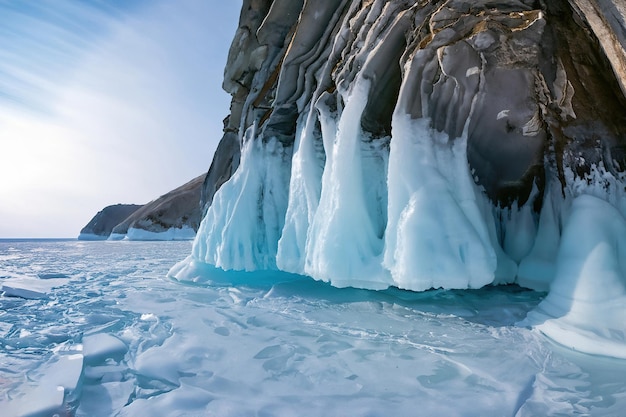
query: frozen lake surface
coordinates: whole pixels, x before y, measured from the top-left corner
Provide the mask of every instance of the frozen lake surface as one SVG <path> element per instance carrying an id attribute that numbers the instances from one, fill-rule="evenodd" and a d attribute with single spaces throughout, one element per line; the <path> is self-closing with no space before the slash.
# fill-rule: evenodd
<path id="1" fill-rule="evenodd" d="M 272 274 L 211 273 L 210 278 L 193 284 L 178 282 L 165 277 L 170 267 L 190 254 L 191 242 L 0 241 L 0 282 L 6 294 L 0 296 L 0 412 L 3 417 L 68 415 L 85 416 L 462 416 L 623 416 L 626 409 L 626 361 L 580 354 L 555 345 L 536 331 L 514 325 L 541 300 L 542 294 L 511 286 L 469 291 L 431 291 L 418 294 L 394 289 L 380 292 L 337 288 L 302 277 Z"/>

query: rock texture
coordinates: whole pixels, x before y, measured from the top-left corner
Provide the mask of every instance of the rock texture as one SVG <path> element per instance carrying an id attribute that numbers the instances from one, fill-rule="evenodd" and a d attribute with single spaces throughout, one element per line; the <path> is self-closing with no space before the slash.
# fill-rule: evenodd
<path id="1" fill-rule="evenodd" d="M 141 205 L 125 204 L 118 204 L 105 207 L 104 209 L 98 212 L 80 232 L 79 239 L 82 240 L 104 240 L 109 237 L 114 227 L 120 223 L 133 213 L 142 207 Z"/>
<path id="2" fill-rule="evenodd" d="M 277 156 L 276 164 L 299 175 L 307 168 L 320 184 L 302 184 L 310 220 L 296 226 L 301 241 L 323 196 L 322 173 L 330 170 L 328 159 L 334 150 L 328 141 L 355 91 L 361 87 L 367 90 L 359 116 L 360 130 L 374 148 L 393 148 L 395 119 L 399 133 L 403 114 L 414 120 L 428 120 L 429 127 L 462 145 L 474 181 L 495 207 L 518 208 L 528 203 L 536 220 L 541 214 L 546 191 L 572 197 L 579 193 L 575 182 L 590 177 L 596 168 L 617 177 L 626 168 L 625 25 L 624 5 L 619 1 L 563 0 L 546 1 L 526 0 L 435 1 L 397 0 L 326 0 L 320 1 L 244 0 L 239 26 L 230 51 L 223 86 L 233 97 L 230 116 L 225 120 L 224 135 L 203 186 L 202 201 L 205 209 L 211 204 L 216 191 L 238 168 L 242 146 L 250 140 L 269 145 L 262 153 Z M 297 187 L 294 177 L 285 179 L 285 187 L 275 184 L 270 191 L 261 183 L 260 198 L 275 197 Z M 384 206 L 374 227 L 383 231 L 389 224 Z M 260 217 L 266 223 L 283 224 L 282 214 L 271 212 L 272 219 Z M 310 152 L 292 168 L 300 147 Z M 506 225 L 495 224 L 504 245 Z M 379 205 L 387 199 L 387 189 L 378 195 Z M 520 249 L 513 257 L 518 264 L 524 255 Z M 267 235 L 259 238 L 265 244 L 275 238 Z M 283 230 L 266 232 L 279 237 Z"/>
<path id="3" fill-rule="evenodd" d="M 357 74 L 372 81 L 370 99 L 361 121 L 363 129 L 375 138 L 390 134 L 392 114 L 399 103 L 414 118 L 430 116 L 434 127 L 457 138 L 468 128 L 468 161 L 492 201 L 506 204 L 526 200 L 534 183 L 542 189 L 546 175 L 557 175 L 564 184 L 563 163 L 573 167 L 581 175 L 594 164 L 602 163 L 609 171 L 625 167 L 626 101 L 626 55 L 625 6 L 617 0 L 602 2 L 588 0 L 524 1 L 349 1 L 332 0 L 320 1 L 244 1 L 240 23 L 231 48 L 223 87 L 232 95 L 231 114 L 226 123 L 225 134 L 203 189 L 203 204 L 208 205 L 219 186 L 232 175 L 237 165 L 244 131 L 255 124 L 255 136 L 265 140 L 275 137 L 288 146 L 296 139 L 296 122 L 310 106 L 329 103 L 334 112 Z M 413 85 L 401 104 L 397 101 L 402 80 Z M 473 116 L 466 127 L 470 110 Z"/>
<path id="4" fill-rule="evenodd" d="M 595 36 L 609 62 L 624 95 L 626 94 L 626 3 L 618 0 L 592 1 L 594 0 L 569 0 L 577 15 L 583 17 Z"/>

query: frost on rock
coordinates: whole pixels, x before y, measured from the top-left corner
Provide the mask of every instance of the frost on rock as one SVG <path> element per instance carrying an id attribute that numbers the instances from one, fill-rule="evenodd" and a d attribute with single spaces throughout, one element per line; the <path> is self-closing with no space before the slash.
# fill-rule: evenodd
<path id="1" fill-rule="evenodd" d="M 180 279 L 196 279 L 206 263 L 226 270 L 279 270 L 307 276 L 341 287 L 380 289 L 392 286 L 419 291 L 435 288 L 478 288 L 491 284 L 514 283 L 549 294 L 532 323 L 559 342 L 584 351 L 617 356 L 615 349 L 587 343 L 595 338 L 626 348 L 623 330 L 625 304 L 620 296 L 626 277 L 623 265 L 621 227 L 625 210 L 623 169 L 626 165 L 624 98 L 617 87 L 619 74 L 598 50 L 593 25 L 587 27 L 589 14 L 576 1 L 541 3 L 526 1 L 482 2 L 379 0 L 365 2 L 344 0 L 300 3 L 260 2 L 245 6 L 233 45 L 224 87 L 233 95 L 230 118 L 226 122 L 223 150 L 212 167 L 212 177 L 227 182 L 206 184 L 204 200 L 211 204 L 196 236 L 191 257 L 170 272 Z M 611 303 L 596 290 L 585 295 L 594 285 L 612 291 Z M 561 328 L 580 330 L 579 338 L 568 338 Z"/>

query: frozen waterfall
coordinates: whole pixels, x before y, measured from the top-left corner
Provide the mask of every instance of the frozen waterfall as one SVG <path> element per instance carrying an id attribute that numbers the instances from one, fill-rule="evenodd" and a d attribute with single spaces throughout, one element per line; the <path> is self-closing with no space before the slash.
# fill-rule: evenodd
<path id="1" fill-rule="evenodd" d="M 237 130 L 242 153 L 238 169 L 215 194 L 196 236 L 192 255 L 169 273 L 180 280 L 193 279 L 209 270 L 201 267 L 207 263 L 225 270 L 275 270 L 304 275 L 342 287 L 381 289 L 393 286 L 409 290 L 481 288 L 486 285 L 514 283 L 549 294 L 521 325 L 530 325 L 563 344 L 585 352 L 624 357 L 626 343 L 626 177 L 609 152 L 620 143 L 609 128 L 611 113 L 595 113 L 579 102 L 588 91 L 575 93 L 575 88 L 588 88 L 562 54 L 547 64 L 541 51 L 558 44 L 542 43 L 544 38 L 558 36 L 545 28 L 563 23 L 550 21 L 551 10 L 531 10 L 529 5 L 508 5 L 518 13 L 484 9 L 480 4 L 470 12 L 400 1 L 304 3 L 299 15 L 275 9 L 246 16 L 233 44 L 225 85 L 233 95 L 231 119 L 227 120 L 225 140 L 231 140 Z M 256 28 L 257 38 L 247 36 L 248 27 Z M 582 118 L 596 118 L 588 125 Z"/>
<path id="2" fill-rule="evenodd" d="M 542 332 L 581 350 L 622 357 L 626 327 L 626 218 L 626 198 L 620 181 L 600 168 L 587 180 L 573 180 L 563 199 L 548 186 L 540 218 L 534 219 L 527 207 L 503 210 L 492 206 L 472 177 L 465 152 L 466 138 L 453 138 L 432 128 L 430 119 L 414 119 L 398 111 L 394 116 L 392 138 L 372 139 L 360 129 L 359 121 L 367 98 L 368 83 L 363 79 L 344 97 L 345 109 L 335 115 L 322 108 L 319 113 L 324 154 L 315 151 L 316 132 L 306 128 L 311 119 L 300 126 L 295 152 L 276 141 L 254 140 L 252 127 L 244 144 L 241 165 L 233 177 L 216 194 L 195 240 L 192 259 L 228 270 L 250 270 L 279 269 L 308 276 L 340 286 L 380 289 L 390 286 L 419 291 L 431 288 L 478 288 L 492 283 L 513 282 L 542 291 L 552 287 L 549 296 L 523 324 L 536 325 Z M 573 339 L 569 331 L 583 327 L 584 332 Z M 192 272 L 184 268 L 176 274 L 181 279 Z M 519 259 L 519 247 L 526 248 L 527 254 Z"/>

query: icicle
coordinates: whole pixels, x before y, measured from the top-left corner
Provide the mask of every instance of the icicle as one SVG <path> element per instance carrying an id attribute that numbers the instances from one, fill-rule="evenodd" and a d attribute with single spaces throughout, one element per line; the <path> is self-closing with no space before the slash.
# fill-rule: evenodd
<path id="1" fill-rule="evenodd" d="M 231 179 L 222 186 L 215 195 L 213 202 L 199 228 L 192 252 L 194 258 L 206 263 L 225 269 L 243 270 L 272 269 L 276 268 L 275 261 L 278 240 L 283 227 L 285 213 L 287 206 L 290 150 L 284 148 L 277 140 L 272 139 L 266 143 L 247 137 L 253 134 L 247 132 L 244 144 L 240 166 Z"/>
<path id="2" fill-rule="evenodd" d="M 445 133 L 437 132 L 430 128 L 430 119 L 411 120 L 409 115 L 394 114 L 388 177 L 389 191 L 389 218 L 385 243 L 384 265 L 391 271 L 394 281 L 399 287 L 414 290 L 424 290 L 430 288 L 476 288 L 492 283 L 497 266 L 497 258 L 492 246 L 487 226 L 477 203 L 464 149 L 466 144 L 464 138 L 456 138 L 452 144 Z"/>
<path id="3" fill-rule="evenodd" d="M 382 238 L 376 234 L 376 220 L 371 218 L 366 206 L 365 188 L 367 184 L 363 177 L 362 162 L 362 146 L 363 134 L 360 124 L 361 116 L 366 104 L 369 91 L 369 82 L 360 78 L 355 81 L 352 91 L 345 99 L 346 104 L 335 130 L 322 110 L 321 122 L 327 159 L 322 179 L 322 188 L 319 206 L 310 229 L 305 266 L 305 272 L 314 278 L 328 281 L 337 286 L 353 286 L 369 288 L 385 288 L 391 283 L 381 267 L 378 258 L 382 250 Z M 373 178 L 384 173 L 369 173 Z"/>
<path id="4" fill-rule="evenodd" d="M 304 273 L 304 262 L 306 250 L 306 245 L 309 229 L 318 206 L 321 192 L 321 181 L 323 169 L 322 161 L 317 157 L 314 143 L 317 139 L 314 131 L 317 120 L 316 109 L 312 107 L 307 114 L 304 126 L 300 127 L 299 122 L 294 149 L 291 171 L 288 205 L 285 222 L 281 237 L 278 243 L 277 266 L 282 270 L 295 273 Z"/>

